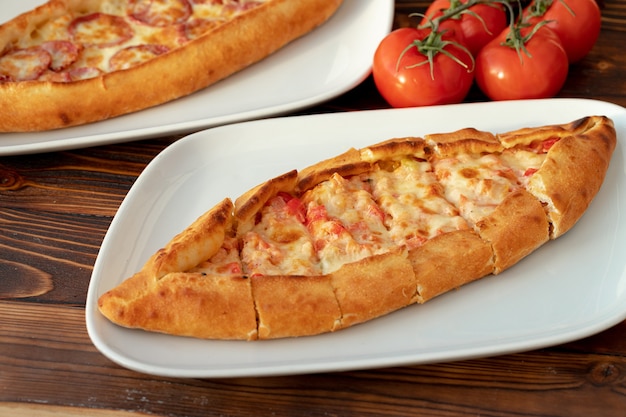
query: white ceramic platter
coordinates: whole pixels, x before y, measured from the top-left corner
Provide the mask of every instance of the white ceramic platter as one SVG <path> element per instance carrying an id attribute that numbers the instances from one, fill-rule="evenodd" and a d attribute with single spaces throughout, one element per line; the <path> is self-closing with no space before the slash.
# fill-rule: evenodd
<path id="1" fill-rule="evenodd" d="M 236 377 L 337 371 L 467 359 L 535 349 L 579 339 L 608 328 L 626 318 L 626 174 L 625 167 L 626 109 L 604 102 L 575 99 L 552 99 L 539 101 L 497 102 L 411 109 L 396 109 L 270 119 L 214 128 L 185 137 L 158 155 L 136 181 L 117 213 L 104 240 L 94 268 L 86 305 L 87 328 L 95 345 L 103 354 L 123 366 L 145 373 L 181 377 Z M 433 300 L 339 332 L 310 337 L 254 342 L 198 340 L 125 329 L 109 323 L 97 310 L 96 301 L 100 295 L 140 269 L 149 256 L 225 196 L 233 198 L 261 182 L 295 168 L 300 169 L 353 147 L 361 147 L 394 137 L 449 131 L 470 126 L 495 132 L 554 123 L 564 123 L 594 113 L 614 118 L 620 139 L 603 187 L 580 222 L 567 235 L 547 244 L 501 275 L 488 277 Z"/>
<path id="2" fill-rule="evenodd" d="M 364 80 L 370 73 L 374 52 L 379 42 L 389 31 L 393 22 L 394 2 L 390 0 L 365 1 L 359 0 L 345 0 L 335 15 L 326 23 L 309 34 L 293 42 L 266 59 L 206 89 L 184 98 L 139 112 L 88 125 L 58 130 L 34 133 L 0 133 L 0 155 L 9 155 L 53 151 L 115 143 L 171 134 L 187 133 L 214 126 L 277 115 L 318 104 L 346 92 Z M 0 23 L 41 4 L 42 0 L 4 1 L 0 10 Z"/>

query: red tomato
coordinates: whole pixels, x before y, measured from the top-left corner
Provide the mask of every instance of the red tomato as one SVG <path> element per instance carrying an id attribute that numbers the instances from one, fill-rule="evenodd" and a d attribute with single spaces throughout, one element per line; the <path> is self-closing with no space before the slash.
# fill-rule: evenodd
<path id="1" fill-rule="evenodd" d="M 375 83 L 382 96 L 394 107 L 408 107 L 458 103 L 465 98 L 473 82 L 473 64 L 471 55 L 461 46 L 452 24 L 445 24 L 445 32 L 440 37 L 439 47 L 445 52 L 436 52 L 432 54 L 432 62 L 428 63 L 430 58 L 418 49 L 418 44 L 428 42 L 429 36 L 436 36 L 428 29 L 403 28 L 393 31 L 382 40 L 375 52 L 372 71 Z M 447 54 L 454 56 L 458 62 Z"/>
<path id="2" fill-rule="evenodd" d="M 544 26 L 539 28 L 525 44 L 526 52 L 522 51 L 518 52 L 514 47 L 502 44 L 506 39 L 511 29 L 506 29 L 483 48 L 476 59 L 476 81 L 480 89 L 492 100 L 501 100 L 524 99 L 553 97 L 561 89 L 567 78 L 569 66 L 567 55 L 557 36 L 550 28 Z M 532 28 L 522 29 L 522 36 L 528 35 Z"/>
<path id="3" fill-rule="evenodd" d="M 594 45 L 599 35 L 601 26 L 601 12 L 595 0 L 535 0 L 524 10 L 524 16 L 531 19 L 530 23 L 535 23 L 539 20 L 550 21 L 547 25 L 558 35 L 568 56 L 570 63 L 578 62 L 587 55 Z"/>
<path id="4" fill-rule="evenodd" d="M 477 4 L 451 19 L 458 20 L 462 34 L 465 40 L 465 44 L 472 54 L 476 55 L 481 48 L 494 38 L 507 27 L 507 15 L 502 4 L 496 3 L 490 4 Z M 428 8 L 422 21 L 421 24 L 426 24 L 429 18 L 432 19 L 439 17 L 448 11 L 468 2 L 468 0 L 434 0 Z"/>

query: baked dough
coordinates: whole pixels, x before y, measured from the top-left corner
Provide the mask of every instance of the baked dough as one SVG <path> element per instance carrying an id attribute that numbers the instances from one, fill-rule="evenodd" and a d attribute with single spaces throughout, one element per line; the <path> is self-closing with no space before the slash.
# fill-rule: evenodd
<path id="1" fill-rule="evenodd" d="M 99 298 L 98 306 L 103 315 L 121 326 L 202 338 L 255 340 L 313 335 L 347 328 L 416 303 L 422 303 L 490 274 L 499 274 L 547 242 L 567 232 L 584 213 L 601 186 L 617 141 L 613 121 L 603 116 L 590 116 L 567 124 L 524 129 L 497 135 L 470 129 L 418 138 L 396 138 L 359 150 L 353 149 L 300 171 L 294 170 L 261 184 L 238 198 L 233 206 L 228 198 L 206 213 L 152 257 L 140 271 Z M 297 270 L 314 271 L 309 274 L 292 274 Z"/>
<path id="2" fill-rule="evenodd" d="M 4 81 L 0 70 L 0 108 L 5 109 L 0 117 L 0 132 L 22 132 L 47 130 L 79 125 L 111 118 L 161 104 L 193 93 L 261 60 L 295 39 L 304 35 L 323 23 L 337 10 L 343 0 L 265 0 L 263 4 L 242 13 L 182 45 L 131 68 L 106 72 L 96 77 L 68 82 L 38 80 Z M 125 5 L 131 0 L 53 0 L 0 26 L 0 58 L 25 40 L 42 36 L 38 30 L 43 24 L 69 15 L 78 16 L 100 13 L 112 7 L 106 3 Z M 61 30 L 68 39 L 68 28 Z M 173 29 L 170 37 L 177 36 Z"/>

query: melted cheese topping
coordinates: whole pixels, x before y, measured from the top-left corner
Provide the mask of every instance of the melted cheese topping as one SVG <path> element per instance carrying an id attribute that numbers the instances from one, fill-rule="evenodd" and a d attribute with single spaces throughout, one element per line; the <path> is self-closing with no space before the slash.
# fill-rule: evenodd
<path id="1" fill-rule="evenodd" d="M 538 153 L 531 151 L 521 149 L 517 150 L 507 150 L 502 153 L 501 157 L 504 163 L 509 166 L 513 170 L 521 185 L 526 187 L 530 178 L 542 165 L 546 158 L 547 154 L 545 153 Z"/>
<path id="2" fill-rule="evenodd" d="M 218 252 L 209 259 L 190 270 L 187 272 L 196 272 L 208 275 L 241 275 L 242 271 L 242 267 L 238 247 L 238 239 L 231 237 L 227 237 Z"/>
<path id="3" fill-rule="evenodd" d="M 365 185 L 358 180 L 348 181 L 335 173 L 328 181 L 323 182 L 308 192 L 303 197 L 303 201 L 307 208 L 307 219 L 309 230 L 314 237 L 324 273 L 332 272 L 344 264 L 357 261 L 363 258 L 388 251 L 393 245 L 383 221 L 384 215 L 369 193 L 364 189 Z"/>
<path id="4" fill-rule="evenodd" d="M 261 220 L 243 238 L 243 247 L 241 253 L 245 275 L 320 275 L 319 261 L 311 238 L 305 226 L 297 216 L 291 211 L 283 198 L 279 196 L 272 199 L 264 208 L 261 213 Z"/>
<path id="5" fill-rule="evenodd" d="M 396 245 L 405 245 L 410 248 L 419 246 L 429 239 L 438 235 L 452 231 L 469 228 L 466 221 L 460 216 L 458 210 L 443 197 L 443 191 L 437 182 L 430 163 L 407 158 L 401 160 L 400 165 L 392 171 L 379 169 L 368 175 L 372 185 L 373 195 L 382 209 L 388 214 L 384 220 Z"/>
<path id="6" fill-rule="evenodd" d="M 38 45 L 46 41 L 55 40 L 65 40 L 69 39 L 68 27 L 73 19 L 73 14 L 68 14 L 54 18 L 41 25 L 27 37 L 18 38 L 16 45 L 16 49 L 29 47 Z"/>
<path id="7" fill-rule="evenodd" d="M 440 183 L 444 186 L 446 199 L 458 207 L 463 217 L 474 223 L 491 214 L 510 192 L 519 187 L 516 176 L 511 169 L 507 166 L 494 154 L 482 155 L 484 156 L 461 155 L 457 157 L 438 160 L 435 164 L 435 172 Z"/>
<path id="8" fill-rule="evenodd" d="M 153 58 L 156 55 L 144 54 L 142 59 L 138 59 L 137 54 L 125 65 L 110 66 L 109 62 L 119 51 L 141 45 L 161 45 L 170 50 L 177 48 L 205 33 L 233 19 L 238 15 L 270 0 L 197 1 L 179 0 L 175 2 L 146 2 L 126 0 L 111 0 L 98 3 L 98 8 L 91 10 L 82 9 L 78 12 L 71 12 L 59 17 L 54 17 L 44 23 L 27 36 L 20 39 L 0 57 L 0 81 L 18 81 L 38 79 L 68 82 L 77 78 L 75 74 L 80 73 L 83 78 L 130 67 Z M 28 62 L 18 62 L 24 59 L 23 54 L 15 54 L 16 51 L 40 46 L 44 43 L 53 40 L 72 41 L 81 52 L 69 66 L 60 70 L 41 71 L 38 67 L 29 67 Z M 77 25 L 77 20 L 92 18 L 95 13 L 116 17 L 90 20 Z M 109 40 L 113 45 L 98 45 L 96 40 Z M 122 35 L 129 29 L 127 37 Z M 118 22 L 117 17 L 124 21 Z"/>
<path id="9" fill-rule="evenodd" d="M 230 274 L 280 276 L 292 275 L 313 276 L 329 274 L 348 264 L 401 247 L 412 249 L 437 236 L 460 230 L 466 230 L 491 214 L 510 194 L 524 185 L 545 160 L 547 154 L 528 148 L 515 148 L 492 154 L 463 154 L 430 162 L 409 155 L 376 162 L 370 172 L 345 178 L 336 173 L 306 192 L 300 199 L 281 193 L 270 200 L 256 217 L 256 224 L 238 241 L 229 239 L 217 255 L 193 270 L 210 274 Z"/>

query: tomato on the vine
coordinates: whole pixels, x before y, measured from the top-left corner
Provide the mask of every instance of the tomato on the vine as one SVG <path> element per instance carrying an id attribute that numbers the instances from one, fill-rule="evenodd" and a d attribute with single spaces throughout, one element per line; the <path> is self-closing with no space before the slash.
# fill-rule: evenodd
<path id="1" fill-rule="evenodd" d="M 571 63 L 579 62 L 592 48 L 597 40 L 601 27 L 601 13 L 598 5 L 595 0 L 534 0 L 531 4 L 525 8 L 523 15 L 532 23 L 539 21 L 548 21 L 547 25 L 556 33 L 561 41 Z"/>
<path id="2" fill-rule="evenodd" d="M 379 91 L 389 104 L 395 107 L 411 107 L 441 104 L 449 104 L 461 102 L 467 94 L 473 82 L 473 58 L 462 44 L 463 40 L 453 23 L 443 22 L 438 32 L 429 29 L 403 28 L 393 31 L 382 40 L 375 52 L 372 71 L 375 83 Z"/>
<path id="3" fill-rule="evenodd" d="M 521 28 L 516 27 L 506 29 L 483 48 L 476 58 L 476 82 L 483 93 L 493 100 L 529 99 L 554 97 L 565 83 L 568 74 L 569 66 L 567 55 L 556 34 L 546 25 Z M 510 42 L 511 38 L 518 42 Z"/>
<path id="4" fill-rule="evenodd" d="M 475 4 L 455 15 L 450 18 L 459 22 L 459 26 L 465 40 L 465 44 L 472 54 L 476 55 L 480 49 L 507 27 L 507 14 L 503 5 L 497 2 L 487 4 Z M 441 16 L 457 8 L 461 5 L 468 3 L 468 0 L 434 0 L 427 9 L 422 20 L 421 25 L 426 25 L 428 21 Z"/>

